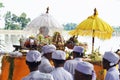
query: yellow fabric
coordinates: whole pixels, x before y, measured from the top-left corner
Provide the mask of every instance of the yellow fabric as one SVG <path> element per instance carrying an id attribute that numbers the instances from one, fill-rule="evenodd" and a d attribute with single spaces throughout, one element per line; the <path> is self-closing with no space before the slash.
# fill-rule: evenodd
<path id="1" fill-rule="evenodd" d="M 69 34 L 72 35 L 88 36 L 99 37 L 97 38 L 104 39 L 110 39 L 114 30 L 113 29 L 112 27 L 100 18 L 98 17 L 98 13 L 97 11 L 94 15 L 90 16 L 85 20 L 80 23 L 75 29 L 70 31 Z M 94 29 L 94 33 L 93 31 Z"/>

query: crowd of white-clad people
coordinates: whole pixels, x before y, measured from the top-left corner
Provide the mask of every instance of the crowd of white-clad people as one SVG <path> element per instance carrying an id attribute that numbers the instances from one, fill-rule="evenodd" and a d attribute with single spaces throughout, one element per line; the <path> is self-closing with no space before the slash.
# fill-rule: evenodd
<path id="1" fill-rule="evenodd" d="M 97 76 L 95 71 L 94 69 L 94 65 L 86 61 L 82 61 L 84 49 L 82 46 L 74 46 L 72 53 L 73 59 L 69 60 L 66 60 L 66 53 L 64 51 L 60 50 L 56 50 L 56 47 L 52 44 L 49 45 L 44 45 L 42 48 L 41 52 L 34 49 L 34 48 L 30 50 L 29 51 L 26 55 L 26 64 L 27 64 L 30 71 L 30 72 L 27 76 L 23 77 L 23 79 L 21 80 L 96 80 Z M 118 55 L 115 53 L 110 51 L 106 51 L 103 56 L 102 65 L 103 63 L 103 68 L 107 70 L 107 72 L 104 80 L 120 80 L 119 75 L 119 71 L 117 67 L 116 69 L 116 66 L 119 62 L 119 55 Z M 51 63 L 52 61 L 53 63 L 53 64 Z"/>

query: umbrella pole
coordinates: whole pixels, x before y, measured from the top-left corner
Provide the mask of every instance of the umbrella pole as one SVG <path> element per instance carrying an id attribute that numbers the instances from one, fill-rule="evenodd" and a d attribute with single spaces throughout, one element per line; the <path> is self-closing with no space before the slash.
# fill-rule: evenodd
<path id="1" fill-rule="evenodd" d="M 92 41 L 92 54 L 94 51 L 94 34 L 95 30 L 93 30 Z"/>
<path id="2" fill-rule="evenodd" d="M 94 37 L 92 37 L 92 54 L 94 51 Z"/>

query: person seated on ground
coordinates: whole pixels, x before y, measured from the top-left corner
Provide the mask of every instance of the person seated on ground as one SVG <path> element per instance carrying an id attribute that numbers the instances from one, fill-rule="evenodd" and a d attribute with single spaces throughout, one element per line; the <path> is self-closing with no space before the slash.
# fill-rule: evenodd
<path id="1" fill-rule="evenodd" d="M 74 80 L 92 80 L 92 77 L 94 72 L 94 68 L 93 64 L 92 64 L 88 62 L 78 62 L 78 63 L 75 69 Z"/>
<path id="2" fill-rule="evenodd" d="M 103 68 L 107 70 L 106 77 L 105 75 L 105 80 L 120 80 L 119 76 L 119 72 L 117 68 L 116 69 L 116 65 L 117 65 L 119 60 L 119 56 L 117 54 L 110 51 L 106 52 L 105 52 L 103 57 L 103 61 L 102 65 L 103 63 Z"/>
<path id="3" fill-rule="evenodd" d="M 27 76 L 22 79 L 23 80 L 54 80 L 52 75 L 47 73 L 46 74 L 39 71 L 38 69 L 38 65 L 42 64 L 41 63 L 41 53 L 39 51 L 35 50 L 32 50 L 28 52 L 26 56 L 26 64 L 27 64 L 30 71 L 30 72 Z"/>
<path id="4" fill-rule="evenodd" d="M 63 68 L 65 60 L 66 60 L 66 53 L 64 51 L 60 50 L 55 50 L 57 51 L 53 52 L 52 57 L 55 68 L 51 73 L 53 76 L 54 80 L 73 80 L 72 75 L 67 71 Z"/>
<path id="5" fill-rule="evenodd" d="M 50 73 L 54 68 L 51 62 L 52 58 L 52 54 L 56 49 L 56 47 L 54 45 L 50 44 L 51 45 L 46 45 L 42 47 L 42 51 L 43 55 L 42 58 L 41 63 L 38 68 L 41 72 L 48 73 Z"/>

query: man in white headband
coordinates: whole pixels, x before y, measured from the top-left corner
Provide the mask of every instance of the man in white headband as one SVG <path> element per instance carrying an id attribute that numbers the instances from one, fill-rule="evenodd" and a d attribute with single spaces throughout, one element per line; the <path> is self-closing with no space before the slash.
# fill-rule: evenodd
<path id="1" fill-rule="evenodd" d="M 75 69 L 74 80 L 92 80 L 92 78 L 94 71 L 94 67 L 91 63 L 87 62 L 78 62 L 78 63 Z"/>
<path id="2" fill-rule="evenodd" d="M 42 51 L 43 57 L 42 55 L 41 65 L 39 65 L 39 70 L 42 72 L 46 73 L 50 73 L 54 68 L 51 64 L 50 62 L 52 59 L 52 54 L 56 49 L 56 47 L 54 45 L 50 44 L 51 45 L 46 45 L 42 47 Z"/>
<path id="3" fill-rule="evenodd" d="M 64 67 L 65 69 L 73 75 L 73 79 L 74 77 L 75 71 L 75 67 L 76 67 L 78 62 L 84 62 L 82 61 L 84 50 L 85 49 L 81 46 L 74 46 L 73 51 L 73 60 L 69 60 L 65 62 Z M 94 75 L 92 79 L 92 80 L 96 80 L 96 74 L 94 72 Z"/>
<path id="4" fill-rule="evenodd" d="M 27 64 L 30 71 L 30 72 L 27 76 L 22 79 L 23 80 L 54 80 L 52 75 L 51 74 L 47 74 L 43 73 L 38 70 L 38 65 L 40 65 L 41 61 L 41 53 L 39 51 L 35 50 L 31 50 L 27 53 L 26 58 L 26 64 Z"/>
<path id="5" fill-rule="evenodd" d="M 106 75 L 105 80 L 120 80 L 119 77 L 119 72 L 117 68 L 116 69 L 116 65 L 117 65 L 119 60 L 119 56 L 117 54 L 110 51 L 106 52 L 105 51 L 103 58 L 103 68 L 107 70 L 107 74 Z"/>
<path id="6" fill-rule="evenodd" d="M 64 68 L 73 75 L 74 78 L 74 74 L 75 68 L 78 62 L 82 62 L 82 60 L 84 49 L 82 46 L 74 46 L 72 54 L 73 56 L 73 60 L 67 60 L 64 65 Z"/>
<path id="7" fill-rule="evenodd" d="M 53 76 L 54 80 L 73 80 L 72 75 L 67 71 L 63 68 L 65 60 L 66 60 L 66 53 L 64 51 L 60 50 L 55 50 L 57 51 L 53 52 L 52 57 L 55 68 L 51 73 Z"/>

